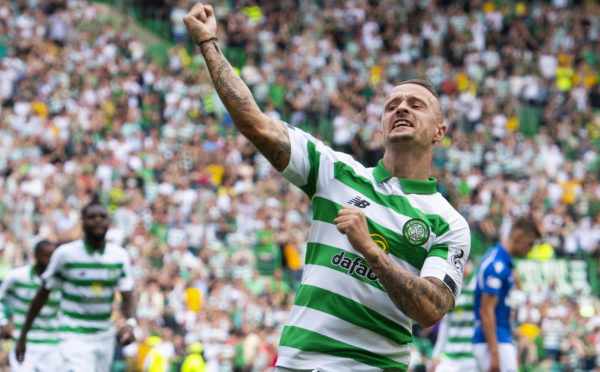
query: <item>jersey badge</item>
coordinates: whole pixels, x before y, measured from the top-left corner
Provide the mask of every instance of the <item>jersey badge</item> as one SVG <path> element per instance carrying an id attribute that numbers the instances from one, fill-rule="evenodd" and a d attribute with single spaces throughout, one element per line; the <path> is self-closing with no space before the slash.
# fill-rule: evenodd
<path id="1" fill-rule="evenodd" d="M 414 246 L 419 246 L 427 242 L 430 236 L 430 231 L 429 227 L 423 220 L 414 218 L 406 222 L 403 228 L 403 235 L 408 243 Z"/>

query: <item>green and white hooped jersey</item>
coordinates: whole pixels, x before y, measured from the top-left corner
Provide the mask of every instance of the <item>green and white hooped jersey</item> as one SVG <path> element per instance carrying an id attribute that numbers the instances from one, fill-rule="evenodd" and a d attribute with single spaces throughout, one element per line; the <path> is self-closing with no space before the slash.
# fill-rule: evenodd
<path id="1" fill-rule="evenodd" d="M 437 357 L 443 353 L 445 357 L 457 360 L 463 360 L 474 359 L 472 339 L 474 334 L 475 327 L 474 300 L 474 295 L 476 283 L 476 276 L 473 271 L 466 280 L 460 297 L 457 299 L 455 308 L 448 312 L 440 325 L 438 336 L 433 355 Z"/>
<path id="2" fill-rule="evenodd" d="M 51 257 L 50 262 L 42 277 L 46 289 L 60 288 L 62 296 L 60 306 L 59 330 L 66 333 L 84 335 L 112 331 L 112 307 L 116 287 L 120 292 L 134 290 L 134 281 L 131 275 L 131 265 L 129 256 L 125 249 L 113 244 L 107 243 L 102 251 L 95 251 L 88 247 L 82 239 L 58 247 Z"/>
<path id="3" fill-rule="evenodd" d="M 361 254 L 354 250 L 346 236 L 340 233 L 333 222 L 339 210 L 345 205 L 357 207 L 365 213 L 372 239 L 402 268 L 421 277 L 435 277 L 443 281 L 457 299 L 461 290 L 464 263 L 470 252 L 470 238 L 468 224 L 436 190 L 437 181 L 433 179 L 420 181 L 394 178 L 381 162 L 374 168 L 366 168 L 347 154 L 336 152 L 303 131 L 289 127 L 288 131 L 291 144 L 291 160 L 282 175 L 308 195 L 313 205 L 313 220 L 309 236 L 302 281 L 280 340 L 277 366 L 298 369 L 318 369 L 322 371 L 405 371 L 409 363 L 412 321 L 395 306 Z"/>
<path id="4" fill-rule="evenodd" d="M 8 321 L 8 317 L 12 316 L 13 324 L 12 336 L 16 340 L 20 337 L 20 333 L 26 318 L 29 307 L 39 288 L 42 282 L 40 277 L 36 276 L 32 265 L 27 265 L 13 269 L 10 271 L 3 281 L 0 287 L 0 300 L 4 308 L 0 315 L 0 324 L 6 324 Z M 28 333 L 26 342 L 29 344 L 50 345 L 54 345 L 58 344 L 58 311 L 60 295 L 59 291 L 51 291 L 47 301 L 34 321 L 30 330 Z"/>

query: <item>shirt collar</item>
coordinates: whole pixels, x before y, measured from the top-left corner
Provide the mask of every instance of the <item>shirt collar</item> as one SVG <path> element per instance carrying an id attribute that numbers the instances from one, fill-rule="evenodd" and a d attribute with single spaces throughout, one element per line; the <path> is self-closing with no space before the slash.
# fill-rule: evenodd
<path id="1" fill-rule="evenodd" d="M 404 192 L 408 194 L 435 194 L 437 191 L 437 180 L 430 176 L 428 180 L 421 180 L 397 178 L 399 181 Z M 380 158 L 379 162 L 373 171 L 373 175 L 376 182 L 379 183 L 383 182 L 393 177 L 393 175 L 387 170 L 383 164 L 382 160 Z"/>
<path id="2" fill-rule="evenodd" d="M 93 255 L 96 251 L 97 252 L 101 255 L 103 255 L 105 251 L 106 246 L 106 242 L 103 246 L 102 249 L 98 250 L 98 251 L 93 249 L 87 242 L 84 238 L 83 240 L 83 243 L 86 251 L 87 251 L 89 255 Z"/>

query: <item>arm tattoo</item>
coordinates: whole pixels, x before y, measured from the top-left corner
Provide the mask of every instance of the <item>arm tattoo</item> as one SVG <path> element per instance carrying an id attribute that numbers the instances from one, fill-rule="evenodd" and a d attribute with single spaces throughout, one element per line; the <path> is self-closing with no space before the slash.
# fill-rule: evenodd
<path id="1" fill-rule="evenodd" d="M 200 47 L 208 67 L 210 75 L 216 90 L 225 105 L 232 116 L 249 112 L 253 109 L 258 110 L 257 106 L 253 99 L 251 92 L 243 82 L 237 75 L 227 60 L 221 52 L 215 40 L 211 42 L 203 43 Z"/>
<path id="2" fill-rule="evenodd" d="M 291 148 L 286 126 L 284 122 L 272 120 L 262 113 L 253 98 L 251 91 L 233 69 L 217 45 L 215 41 L 200 44 L 201 50 L 207 64 L 208 69 L 215 88 L 237 127 L 271 163 L 278 171 L 282 171 L 289 163 Z"/>
<path id="3" fill-rule="evenodd" d="M 439 280 L 435 279 L 431 280 L 419 277 L 401 268 L 386 255 L 378 255 L 376 259 L 369 263 L 372 269 L 396 306 L 406 315 L 424 325 L 437 322 L 453 306 L 454 302 L 452 295 L 446 286 Z"/>
<path id="4" fill-rule="evenodd" d="M 268 130 L 270 135 L 268 137 L 260 136 L 248 136 L 248 139 L 253 143 L 278 171 L 282 171 L 287 166 L 291 152 L 291 147 L 285 123 L 270 119 L 269 121 Z"/>

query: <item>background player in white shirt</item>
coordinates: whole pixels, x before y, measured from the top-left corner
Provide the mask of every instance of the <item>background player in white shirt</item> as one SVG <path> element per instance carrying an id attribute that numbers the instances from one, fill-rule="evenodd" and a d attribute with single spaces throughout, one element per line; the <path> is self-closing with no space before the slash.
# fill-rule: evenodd
<path id="1" fill-rule="evenodd" d="M 40 277 L 46 268 L 55 249 L 54 243 L 43 239 L 35 245 L 34 252 L 34 263 L 30 265 L 25 265 L 14 269 L 9 272 L 0 286 L 0 300 L 5 311 L 0 311 L 0 323 L 2 336 L 11 337 L 16 340 L 20 337 L 21 330 L 25 321 L 27 310 L 42 282 Z M 59 291 L 52 291 L 49 295 L 49 299 L 41 310 L 40 316 L 34 321 L 32 331 L 27 335 L 26 344 L 29 351 L 22 364 L 17 361 L 14 346 L 9 355 L 9 364 L 12 372 L 36 372 L 58 370 L 62 361 L 58 352 L 59 337 L 58 332 L 58 310 L 60 295 Z M 6 313 L 10 317 L 5 317 Z"/>
<path id="2" fill-rule="evenodd" d="M 43 283 L 32 302 L 16 348 L 16 354 L 19 361 L 24 359 L 26 349 L 25 338 L 34 320 L 47 300 L 50 290 L 58 287 L 61 291 L 60 314 L 59 323 L 60 336 L 59 349 L 64 361 L 59 371 L 80 372 L 108 372 L 114 355 L 115 337 L 112 321 L 112 307 L 116 288 L 122 295 L 122 314 L 127 319 L 124 326 L 119 331 L 119 341 L 122 346 L 134 342 L 133 329 L 136 325 L 133 291 L 134 283 L 131 273 L 131 265 L 129 256 L 123 247 L 106 242 L 105 238 L 109 223 L 108 210 L 96 199 L 95 199 L 82 209 L 82 225 L 85 238 L 58 246 L 42 276 Z"/>
<path id="3" fill-rule="evenodd" d="M 476 371 L 477 367 L 473 353 L 472 338 L 474 333 L 475 321 L 475 315 L 473 310 L 474 294 L 476 279 L 472 261 L 468 261 L 464 269 L 464 283 L 461 295 L 457 301 L 455 308 L 449 311 L 445 316 L 440 323 L 438 334 L 432 357 L 432 362 L 430 368 L 430 372 L 459 372 Z"/>

